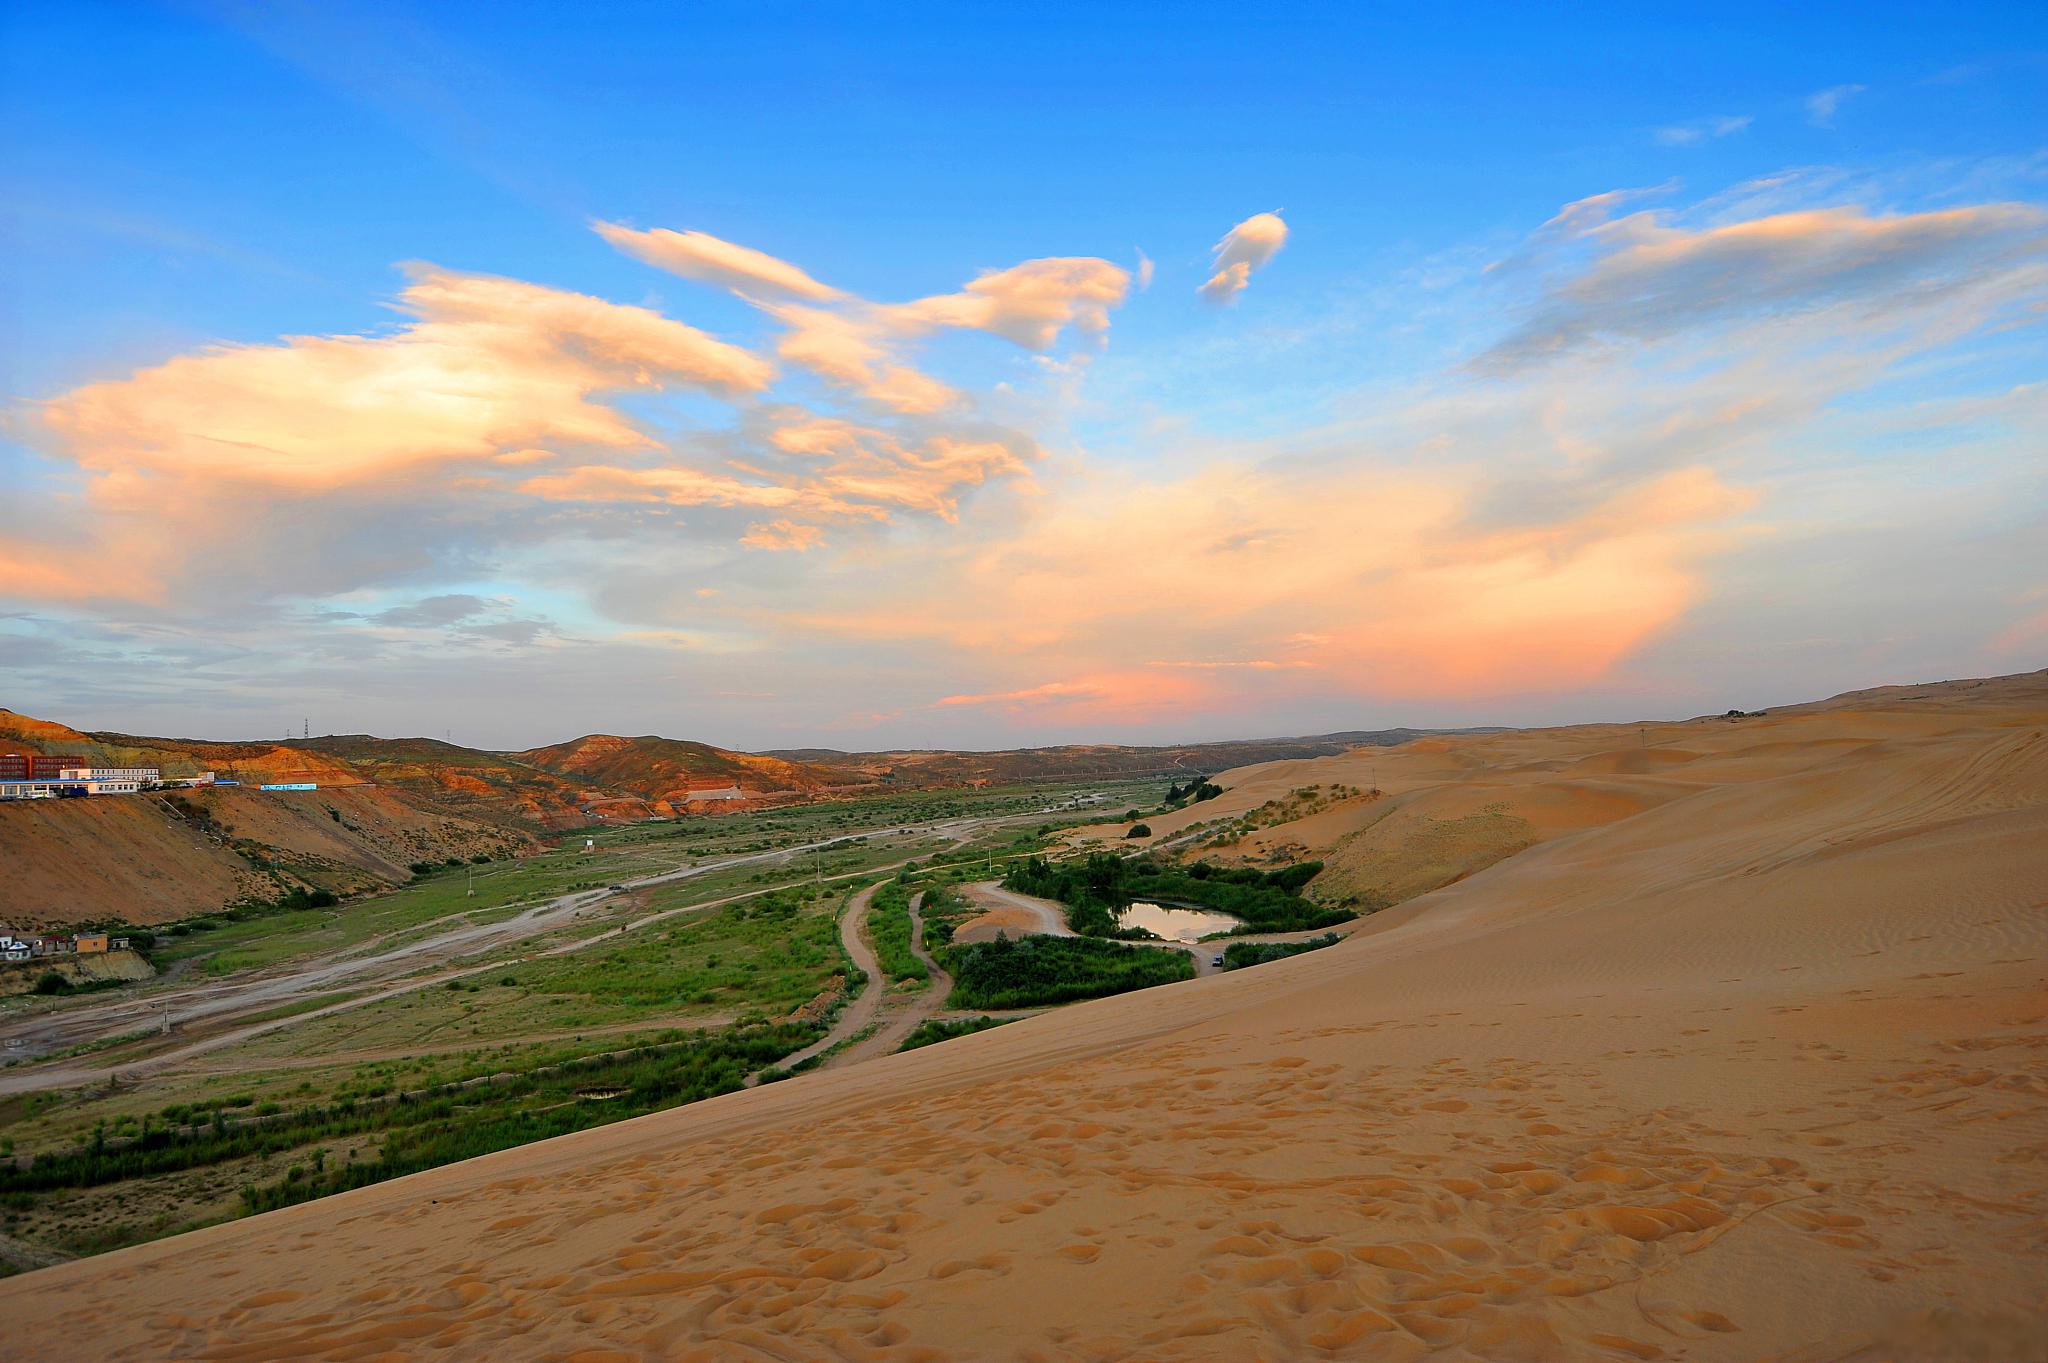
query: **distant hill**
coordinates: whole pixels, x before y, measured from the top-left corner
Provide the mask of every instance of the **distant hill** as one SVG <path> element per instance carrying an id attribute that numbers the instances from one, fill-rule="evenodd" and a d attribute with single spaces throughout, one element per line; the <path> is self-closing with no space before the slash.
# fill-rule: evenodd
<path id="1" fill-rule="evenodd" d="M 765 755 L 842 772 L 844 779 L 860 778 L 893 786 L 927 787 L 1045 780 L 1207 774 L 1263 762 L 1337 755 L 1358 747 L 1394 746 L 1427 735 L 1499 731 L 1495 729 L 1435 730 L 1396 728 L 1280 738 L 1236 740 L 1162 746 L 1078 745 L 987 751 L 909 750 L 850 752 L 818 748 L 774 750 Z"/>
<path id="2" fill-rule="evenodd" d="M 558 830 L 590 823 L 588 810 L 595 802 L 610 801 L 613 792 L 592 790 L 582 783 L 539 768 L 517 755 L 483 751 L 429 738 L 388 739 L 356 733 L 287 741 L 287 749 L 337 761 L 361 778 L 407 792 L 442 809 L 493 822 Z M 646 817 L 642 809 L 633 816 Z"/>
<path id="3" fill-rule="evenodd" d="M 76 754 L 95 765 L 156 767 L 171 780 L 209 770 L 245 785 L 80 801 L 11 802 L 0 805 L 0 920 L 17 927 L 50 927 L 116 915 L 143 925 L 213 910 L 243 898 L 272 899 L 297 885 L 354 894 L 404 882 L 413 862 L 515 854 L 536 845 L 532 827 L 501 806 L 465 805 L 459 793 L 441 789 L 415 791 L 377 779 L 377 766 L 308 744 L 224 743 L 81 731 L 0 709 L 0 750 Z M 264 782 L 311 782 L 320 790 L 279 797 L 253 789 Z M 570 803 L 568 818 L 585 822 Z"/>
<path id="4" fill-rule="evenodd" d="M 779 754 L 759 755 L 731 751 L 696 742 L 649 736 L 628 737 L 594 734 L 566 742 L 508 755 L 541 770 L 573 778 L 676 811 L 686 805 L 692 792 L 735 789 L 746 799 L 823 793 L 865 783 L 863 778 L 844 769 L 814 765 Z"/>

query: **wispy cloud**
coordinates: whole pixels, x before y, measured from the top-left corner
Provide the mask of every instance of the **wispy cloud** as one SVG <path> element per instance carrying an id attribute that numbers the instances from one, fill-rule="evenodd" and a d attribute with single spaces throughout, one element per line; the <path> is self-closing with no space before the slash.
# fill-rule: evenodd
<path id="1" fill-rule="evenodd" d="M 1865 91 L 1867 87 L 1860 84 L 1843 84 L 1816 92 L 1808 96 L 1805 102 L 1810 122 L 1819 127 L 1831 127 L 1842 104 L 1852 97 Z"/>
<path id="2" fill-rule="evenodd" d="M 1130 273 L 1100 258 L 1044 258 L 982 273 L 959 290 L 898 303 L 876 303 L 820 282 L 792 263 L 700 232 L 639 231 L 600 221 L 594 229 L 617 248 L 645 262 L 693 280 L 725 288 L 759 308 L 785 327 L 777 353 L 882 409 L 909 415 L 929 415 L 960 406 L 965 395 L 907 363 L 906 352 L 929 334 L 946 329 L 983 331 L 1035 352 L 1048 351 L 1067 328 L 1096 336 L 1108 329 L 1110 312 L 1125 301 Z"/>
<path id="3" fill-rule="evenodd" d="M 1698 119 L 1679 124 L 1661 127 L 1654 131 L 1654 139 L 1664 146 L 1687 146 L 1720 139 L 1746 130 L 1754 122 L 1751 115 L 1725 115 Z"/>
<path id="4" fill-rule="evenodd" d="M 1853 206 L 1798 211 L 1696 229 L 1676 225 L 1665 215 L 1644 211 L 1615 221 L 1589 222 L 1582 234 L 1597 252 L 1591 263 L 1557 281 L 1542 295 L 1529 319 L 1479 358 L 1480 367 L 1495 373 L 1600 345 L 1663 338 L 1692 328 L 1839 306 L 1854 308 L 1858 323 L 1974 300 L 1980 306 L 1995 306 L 2039 289 L 2039 261 L 2048 242 L 2048 211 L 2026 204 L 1993 204 L 1912 214 L 1878 215 Z"/>

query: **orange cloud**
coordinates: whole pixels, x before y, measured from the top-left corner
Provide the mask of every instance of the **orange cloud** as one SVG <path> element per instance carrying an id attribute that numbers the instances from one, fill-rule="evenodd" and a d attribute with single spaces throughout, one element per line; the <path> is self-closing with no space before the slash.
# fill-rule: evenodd
<path id="1" fill-rule="evenodd" d="M 958 291 L 896 304 L 870 302 L 823 283 L 787 261 L 698 232 L 638 231 L 599 221 L 594 229 L 616 248 L 647 263 L 691 279 L 727 288 L 781 323 L 787 330 L 777 343 L 778 355 L 883 408 L 907 415 L 928 415 L 962 405 L 963 394 L 906 363 L 902 351 L 912 341 L 939 328 L 981 330 L 1037 352 L 1049 349 L 1068 325 L 1091 334 L 1107 330 L 1110 311 L 1126 299 L 1130 272 L 1100 258 L 1042 258 L 982 274 Z"/>
<path id="2" fill-rule="evenodd" d="M 778 519 L 773 521 L 753 524 L 741 541 L 742 545 L 774 551 L 806 551 L 822 543 L 825 535 L 822 528 L 785 519 Z"/>
<path id="3" fill-rule="evenodd" d="M 794 617 L 810 628 L 885 638 L 929 637 L 1013 669 L 1082 669 L 1132 655 L 1200 659 L 1211 639 L 1270 652 L 1242 662 L 1159 663 L 1124 674 L 1123 704 L 1142 694 L 1179 694 L 1198 677 L 1205 695 L 1231 677 L 1270 686 L 1471 694 L 1566 687 L 1593 681 L 1677 620 L 1699 594 L 1698 559 L 1724 542 L 1717 525 L 1751 506 L 1753 498 L 1702 467 L 1666 475 L 1555 522 L 1493 531 L 1471 523 L 1472 504 L 1487 484 L 1471 474 L 1413 475 L 1322 470 L 1312 481 L 1220 465 L 1157 485 L 1099 478 L 1066 488 L 1029 520 L 917 577 L 856 584 L 852 597 Z M 1022 703 L 1075 693 L 1031 687 L 948 698 L 954 704 Z M 1246 524 L 1288 527 L 1229 548 L 1191 551 L 1189 546 L 1232 542 Z"/>
<path id="4" fill-rule="evenodd" d="M 1211 277 L 1198 289 L 1203 296 L 1216 303 L 1230 303 L 1247 286 L 1252 272 L 1264 266 L 1284 245 L 1288 235 L 1287 224 L 1275 213 L 1259 213 L 1237 224 L 1216 245 Z"/>
<path id="5" fill-rule="evenodd" d="M 1066 326 L 1097 334 L 1109 327 L 1109 311 L 1124 302 L 1130 282 L 1129 272 L 1100 258 L 1046 258 L 1027 261 L 1008 269 L 983 273 L 958 293 L 934 296 L 883 309 L 882 314 L 889 326 L 906 331 L 938 326 L 983 330 L 1035 351 L 1047 350 Z"/>
<path id="6" fill-rule="evenodd" d="M 960 498 L 969 490 L 997 477 L 1028 478 L 1029 466 L 1011 446 L 1000 441 L 971 441 L 937 434 L 915 447 L 882 430 L 838 420 L 815 418 L 772 431 L 769 443 L 790 453 L 812 457 L 815 462 L 780 477 L 767 470 L 744 468 L 753 480 L 686 466 L 647 468 L 587 465 L 524 480 L 519 491 L 551 501 L 652 502 L 678 506 L 754 507 L 788 511 L 792 516 L 823 523 L 880 522 L 899 511 L 929 514 L 944 520 L 955 519 Z M 796 520 L 786 519 L 755 527 L 741 542 L 753 547 L 807 548 L 820 542 L 819 534 L 797 534 Z"/>
<path id="7" fill-rule="evenodd" d="M 666 228 L 638 231 L 600 220 L 592 224 L 595 231 L 617 249 L 648 264 L 689 279 L 717 285 L 743 295 L 784 297 L 823 302 L 844 297 L 841 291 L 820 282 L 795 265 L 762 252 L 697 231 L 677 232 Z"/>
<path id="8" fill-rule="evenodd" d="M 872 316 L 791 304 L 762 304 L 762 308 L 788 328 L 777 344 L 778 355 L 892 411 L 916 416 L 936 413 L 961 402 L 961 393 L 899 360 L 893 348 L 891 330 Z"/>
<path id="9" fill-rule="evenodd" d="M 417 268 L 398 305 L 418 320 L 387 336 L 292 337 L 277 345 L 216 347 L 117 380 L 86 385 L 41 405 L 42 420 L 77 464 L 124 481 L 150 473 L 181 479 L 233 478 L 311 488 L 332 487 L 405 467 L 507 454 L 526 460 L 548 442 L 631 449 L 652 443 L 615 409 L 594 399 L 599 393 L 680 385 L 730 395 L 760 391 L 774 375 L 766 360 L 650 311 L 507 279 Z"/>

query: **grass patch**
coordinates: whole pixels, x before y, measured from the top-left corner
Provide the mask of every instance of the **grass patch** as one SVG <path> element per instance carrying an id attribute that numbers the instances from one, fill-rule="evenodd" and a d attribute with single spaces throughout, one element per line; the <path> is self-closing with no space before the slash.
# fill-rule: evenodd
<path id="1" fill-rule="evenodd" d="M 912 929 L 909 908 L 909 892 L 901 880 L 891 879 L 878 886 L 872 899 L 867 924 L 882 971 L 890 984 L 911 981 L 921 984 L 929 980 L 928 966 L 912 951 Z"/>

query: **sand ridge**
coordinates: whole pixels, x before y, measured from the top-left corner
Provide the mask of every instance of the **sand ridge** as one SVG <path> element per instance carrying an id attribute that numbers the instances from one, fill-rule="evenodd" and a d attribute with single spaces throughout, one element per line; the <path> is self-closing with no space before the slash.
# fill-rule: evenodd
<path id="1" fill-rule="evenodd" d="M 2048 1353 L 2048 678 L 1908 689 L 1751 719 L 1647 727 L 1684 760 L 1642 761 L 1639 725 L 1467 737 L 1247 771 L 1226 800 L 1333 779 L 1411 797 L 1457 785 L 1547 791 L 1624 781 L 1634 808 L 1575 826 L 1561 820 L 1525 849 L 1369 920 L 1342 945 L 1273 965 L 1066 1009 L 916 1052 L 833 1070 L 0 1283 L 0 1310 L 66 1320 L 64 1331 L 7 1332 L 6 1357 L 721 1359 L 2036 1359 Z"/>

